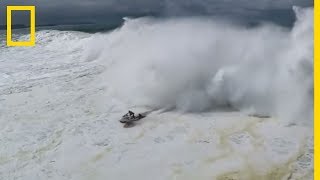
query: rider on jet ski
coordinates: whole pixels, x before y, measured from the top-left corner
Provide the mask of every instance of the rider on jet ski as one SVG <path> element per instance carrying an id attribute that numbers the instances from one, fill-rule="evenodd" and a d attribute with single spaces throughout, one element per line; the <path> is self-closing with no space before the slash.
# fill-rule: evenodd
<path id="1" fill-rule="evenodd" d="M 133 118 L 134 120 L 135 116 L 134 112 L 133 112 L 129 110 L 128 114 L 130 118 Z"/>
<path id="2" fill-rule="evenodd" d="M 137 114 L 139 115 L 136 117 L 134 112 L 133 112 L 129 110 L 127 114 L 123 116 L 126 117 L 127 117 L 131 119 L 135 119 L 138 118 L 139 119 L 143 117 L 141 114 Z"/>

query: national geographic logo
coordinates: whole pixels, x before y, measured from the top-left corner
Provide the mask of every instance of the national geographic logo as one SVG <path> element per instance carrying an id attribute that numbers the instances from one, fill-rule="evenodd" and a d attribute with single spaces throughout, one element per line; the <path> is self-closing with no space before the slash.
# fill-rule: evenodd
<path id="1" fill-rule="evenodd" d="M 35 6 L 7 6 L 7 46 L 34 46 L 35 44 L 36 39 L 35 36 Z M 12 11 L 30 11 L 30 37 L 29 41 L 18 41 L 20 42 L 14 41 L 12 39 Z"/>

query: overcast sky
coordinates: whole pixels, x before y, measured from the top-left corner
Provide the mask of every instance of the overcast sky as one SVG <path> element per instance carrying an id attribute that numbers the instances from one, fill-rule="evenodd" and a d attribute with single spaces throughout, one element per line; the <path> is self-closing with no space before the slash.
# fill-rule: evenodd
<path id="1" fill-rule="evenodd" d="M 302 6 L 313 6 L 313 0 L 0 0 L 0 24 L 5 24 L 6 16 L 6 5 L 36 5 L 37 24 L 54 24 L 90 22 L 93 23 L 105 23 L 110 17 L 117 16 L 144 15 L 153 14 L 167 16 L 194 15 L 211 15 L 234 16 L 240 16 L 244 17 L 257 16 L 268 13 L 278 12 L 282 10 L 290 10 L 293 5 Z M 16 13 L 16 17 L 14 19 L 14 24 L 23 24 L 27 22 L 26 18 L 26 14 L 20 13 Z"/>

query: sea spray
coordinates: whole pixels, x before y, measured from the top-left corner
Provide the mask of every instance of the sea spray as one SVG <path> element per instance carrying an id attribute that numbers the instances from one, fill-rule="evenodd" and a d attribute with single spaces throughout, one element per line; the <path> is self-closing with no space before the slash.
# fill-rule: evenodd
<path id="1" fill-rule="evenodd" d="M 105 83 L 114 89 L 115 94 L 132 105 L 142 105 L 157 108 L 176 108 L 183 111 L 197 112 L 217 109 L 222 106 L 254 113 L 263 114 L 280 117 L 289 121 L 299 121 L 305 123 L 310 123 L 312 118 L 313 60 L 313 27 L 312 23 L 313 17 L 313 9 L 304 9 L 293 7 L 298 17 L 293 29 L 286 28 L 271 24 L 266 24 L 250 28 L 208 18 L 179 18 L 162 20 L 149 18 L 128 19 L 121 28 L 105 34 L 97 34 L 88 45 L 90 47 L 95 46 L 99 51 L 88 52 L 88 57 L 98 57 L 108 69 L 103 75 Z"/>

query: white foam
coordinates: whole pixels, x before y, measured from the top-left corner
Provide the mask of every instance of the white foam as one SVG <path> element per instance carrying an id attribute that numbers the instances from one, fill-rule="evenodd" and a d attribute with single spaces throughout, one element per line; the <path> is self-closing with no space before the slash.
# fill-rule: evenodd
<path id="1" fill-rule="evenodd" d="M 270 25 L 249 29 L 207 19 L 176 19 L 166 20 L 140 19 L 128 20 L 124 26 L 112 32 L 93 35 L 79 32 L 45 31 L 37 32 L 38 44 L 35 48 L 8 48 L 0 45 L 0 179 L 40 180 L 45 179 L 67 180 L 74 179 L 191 179 L 289 179 L 313 179 L 313 127 L 292 123 L 288 125 L 284 119 L 294 120 L 289 115 L 301 115 L 300 122 L 305 123 L 312 122 L 306 115 L 311 111 L 312 97 L 308 97 L 308 91 L 312 90 L 312 31 L 312 10 L 296 9 L 299 19 L 292 30 Z M 146 111 L 156 107 L 167 108 L 167 106 L 176 107 L 183 111 L 202 111 L 209 108 L 215 109 L 216 112 L 183 113 L 178 111 L 166 112 L 159 111 L 153 112 L 131 129 L 124 129 L 118 120 L 129 108 L 138 112 Z M 214 108 L 219 105 L 231 105 L 244 111 L 241 112 L 222 112 Z M 248 117 L 246 112 L 253 109 L 250 113 L 258 112 L 275 114 L 273 118 Z"/>

